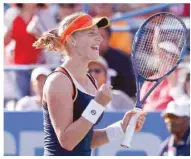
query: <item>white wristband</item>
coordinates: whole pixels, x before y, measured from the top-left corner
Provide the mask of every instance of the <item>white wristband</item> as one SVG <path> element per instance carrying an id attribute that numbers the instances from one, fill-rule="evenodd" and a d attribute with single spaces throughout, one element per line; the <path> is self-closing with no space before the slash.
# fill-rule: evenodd
<path id="1" fill-rule="evenodd" d="M 124 137 L 125 134 L 121 126 L 121 120 L 117 122 L 108 126 L 106 129 L 106 133 L 109 140 L 110 141 L 111 141 Z"/>
<path id="2" fill-rule="evenodd" d="M 94 100 L 91 100 L 90 102 L 84 111 L 83 110 L 82 116 L 89 121 L 94 124 L 95 124 L 105 109 L 105 107 L 104 107 L 98 103 Z"/>

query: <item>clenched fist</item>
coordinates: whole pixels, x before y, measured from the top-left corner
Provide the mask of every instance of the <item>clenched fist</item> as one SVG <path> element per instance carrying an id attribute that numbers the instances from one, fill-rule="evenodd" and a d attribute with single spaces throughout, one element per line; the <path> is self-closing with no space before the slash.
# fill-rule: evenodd
<path id="1" fill-rule="evenodd" d="M 95 97 L 94 100 L 98 103 L 105 107 L 111 100 L 112 98 L 112 86 L 111 86 L 107 84 L 103 84 L 99 89 L 98 92 L 97 92 Z"/>

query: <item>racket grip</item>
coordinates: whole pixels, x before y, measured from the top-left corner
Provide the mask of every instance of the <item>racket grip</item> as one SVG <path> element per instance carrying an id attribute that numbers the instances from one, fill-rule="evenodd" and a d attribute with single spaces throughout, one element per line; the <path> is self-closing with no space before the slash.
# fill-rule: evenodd
<path id="1" fill-rule="evenodd" d="M 121 146 L 125 148 L 129 148 L 131 145 L 131 143 L 133 136 L 136 126 L 136 122 L 137 122 L 139 115 L 140 117 L 140 112 L 143 110 L 139 108 L 134 108 L 135 109 L 133 109 L 135 113 L 136 111 L 136 114 L 132 116 L 126 129 L 125 133 L 125 137 L 121 145 Z"/>

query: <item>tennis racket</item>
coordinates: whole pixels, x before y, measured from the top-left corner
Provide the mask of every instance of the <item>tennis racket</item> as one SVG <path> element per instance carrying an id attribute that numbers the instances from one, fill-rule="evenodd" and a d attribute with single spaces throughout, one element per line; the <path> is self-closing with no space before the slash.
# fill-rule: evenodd
<path id="1" fill-rule="evenodd" d="M 126 148 L 130 147 L 131 141 L 135 130 L 136 122 L 139 116 L 139 112 L 141 111 L 141 106 L 153 90 L 160 84 L 162 80 L 175 70 L 182 59 L 187 48 L 187 30 L 185 25 L 183 21 L 178 17 L 170 13 L 162 12 L 163 13 L 158 13 L 148 18 L 141 26 L 136 33 L 133 43 L 132 50 L 132 58 L 133 68 L 135 73 L 136 79 L 136 87 L 137 91 L 136 104 L 134 111 L 138 112 L 131 119 L 126 130 L 125 138 L 121 146 L 126 147 Z M 141 100 L 140 98 L 140 90 L 142 86 L 145 81 L 155 82 L 152 87 L 145 95 Z"/>

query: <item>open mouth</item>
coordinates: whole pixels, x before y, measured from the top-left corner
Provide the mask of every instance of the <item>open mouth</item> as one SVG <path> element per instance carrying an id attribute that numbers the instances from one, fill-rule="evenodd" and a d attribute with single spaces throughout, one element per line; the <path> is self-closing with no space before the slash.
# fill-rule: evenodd
<path id="1" fill-rule="evenodd" d="M 91 48 L 94 50 L 98 51 L 99 50 L 99 46 L 92 46 Z"/>

